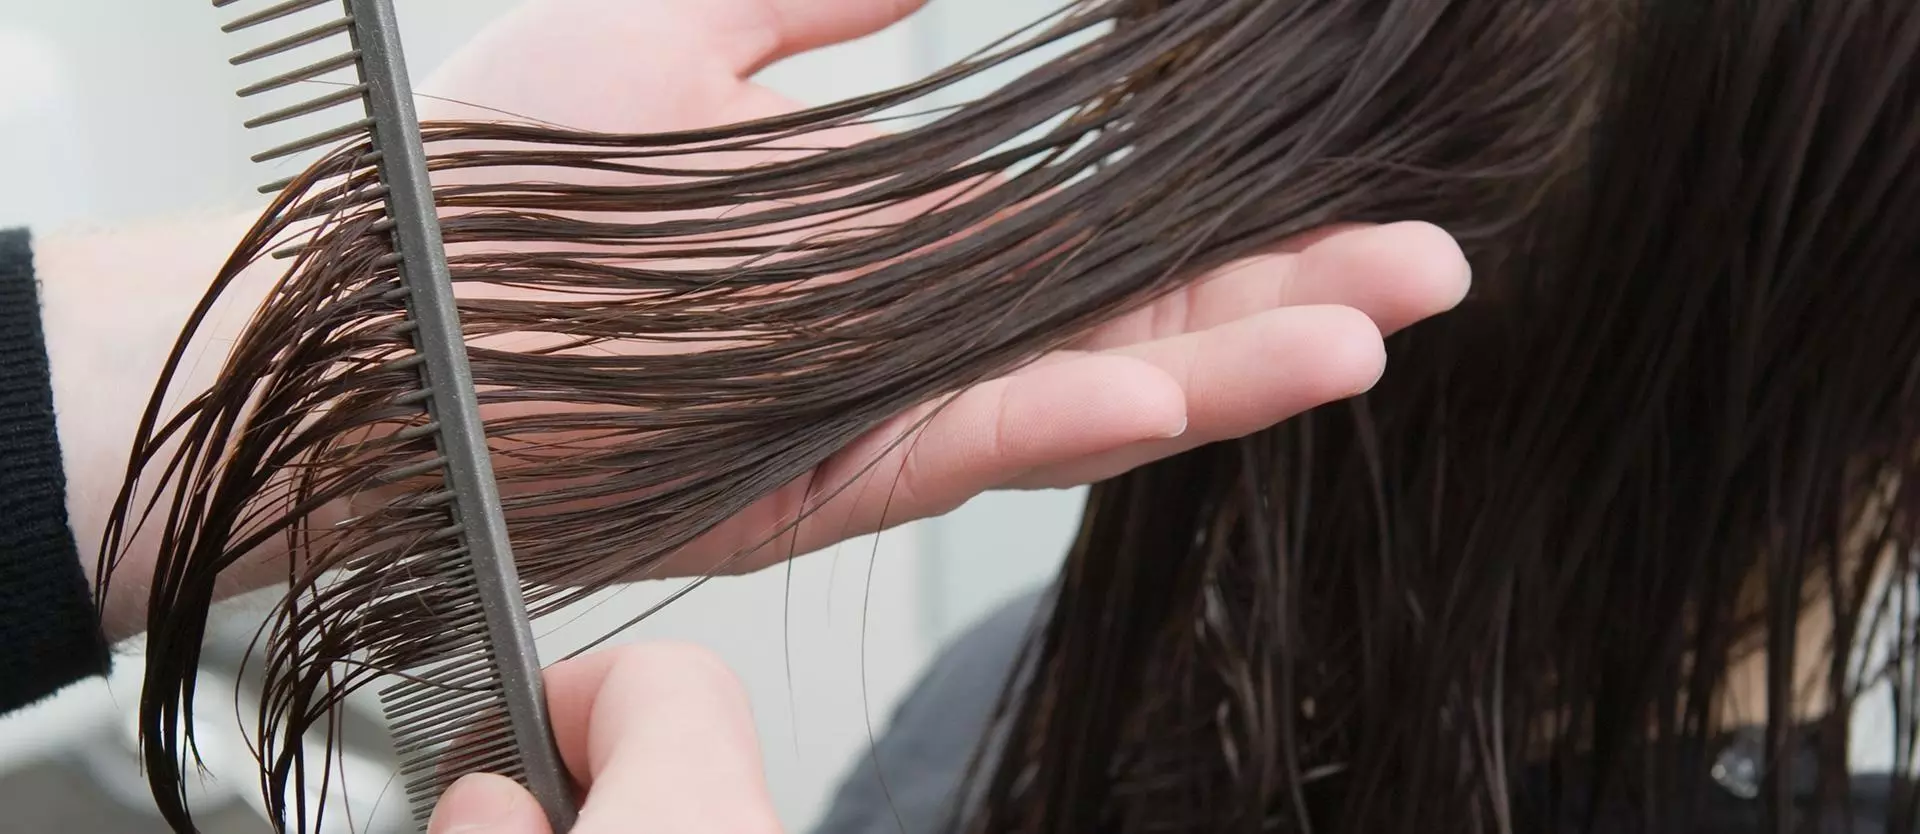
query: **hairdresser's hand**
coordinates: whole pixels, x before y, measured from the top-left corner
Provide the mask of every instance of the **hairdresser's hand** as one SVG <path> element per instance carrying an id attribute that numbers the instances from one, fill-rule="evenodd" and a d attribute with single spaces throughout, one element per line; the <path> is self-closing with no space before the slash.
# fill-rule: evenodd
<path id="1" fill-rule="evenodd" d="M 766 790 L 755 731 L 745 691 L 721 661 L 702 649 L 678 644 L 652 644 L 606 650 L 555 665 L 545 673 L 550 707 L 561 752 L 576 779 L 587 787 L 574 834 L 774 834 L 781 829 Z M 441 800 L 430 823 L 429 834 L 552 834 L 536 801 L 516 783 L 498 776 L 481 775 L 462 778 Z"/>
<path id="2" fill-rule="evenodd" d="M 1464 295 L 1469 271 L 1453 241 L 1430 225 L 1406 224 L 1320 233 L 1209 277 L 1020 371 L 968 390 L 927 425 L 916 442 L 897 446 L 875 467 L 872 458 L 926 411 L 905 414 L 827 462 L 816 476 L 790 485 L 715 530 L 667 566 L 698 573 L 762 538 L 808 502 L 807 481 L 832 489 L 862 470 L 861 480 L 809 516 L 792 540 L 778 540 L 728 569 L 747 570 L 887 526 L 948 511 L 987 489 L 1062 486 L 1098 480 L 1211 441 L 1240 436 L 1369 388 L 1384 369 L 1381 335 L 1446 310 Z M 519 7 L 449 61 L 423 88 L 422 116 L 495 118 L 503 111 L 588 129 L 641 132 L 716 125 L 792 110 L 797 104 L 746 79 L 783 57 L 876 31 L 914 10 L 918 0 L 533 0 Z M 36 251 L 72 520 L 88 570 L 126 470 L 126 449 L 163 360 L 211 277 L 254 217 L 248 214 L 44 239 Z M 151 542 L 131 548 L 104 613 L 108 633 L 116 639 L 141 630 L 153 553 Z M 207 345 L 231 344 L 274 277 L 261 271 L 222 295 L 203 334 Z M 265 552 L 251 566 L 222 573 L 223 595 L 265 585 L 286 572 Z M 199 391 L 223 364 L 202 356 L 189 362 L 176 390 Z M 837 134 L 849 143 L 866 135 L 849 127 Z"/>
<path id="3" fill-rule="evenodd" d="M 1468 290 L 1469 268 L 1452 238 L 1429 224 L 1406 224 L 1318 231 L 1264 256 L 1220 271 L 1013 374 L 979 385 L 946 406 L 912 443 L 887 447 L 934 405 L 900 416 L 801 479 L 723 525 L 671 561 L 671 570 L 697 573 L 762 540 L 809 501 L 808 487 L 826 492 L 853 481 L 798 527 L 798 541 L 779 539 L 725 569 L 748 570 L 894 524 L 949 511 L 984 490 L 1070 486 L 1099 480 L 1206 443 L 1253 433 L 1323 404 L 1366 391 L 1384 371 L 1383 335 L 1452 308 Z M 748 79 L 763 67 L 791 55 L 879 30 L 914 10 L 915 0 L 543 0 L 524 5 L 452 60 L 427 87 L 442 98 L 426 107 L 435 116 L 497 118 L 498 110 L 584 129 L 639 132 L 711 126 L 795 110 L 799 105 Z M 870 135 L 858 128 L 839 131 L 846 143 Z M 493 109 L 468 110 L 451 100 Z"/>

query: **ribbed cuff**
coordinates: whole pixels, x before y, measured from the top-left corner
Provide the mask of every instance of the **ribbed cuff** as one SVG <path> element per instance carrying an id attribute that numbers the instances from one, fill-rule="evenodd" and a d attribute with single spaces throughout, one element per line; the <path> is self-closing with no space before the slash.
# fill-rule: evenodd
<path id="1" fill-rule="evenodd" d="M 69 524 L 65 500 L 66 486 L 54 415 L 51 380 L 28 234 L 22 230 L 0 230 L 0 711 L 9 711 L 40 699 L 80 679 L 106 673 L 110 661 Z"/>

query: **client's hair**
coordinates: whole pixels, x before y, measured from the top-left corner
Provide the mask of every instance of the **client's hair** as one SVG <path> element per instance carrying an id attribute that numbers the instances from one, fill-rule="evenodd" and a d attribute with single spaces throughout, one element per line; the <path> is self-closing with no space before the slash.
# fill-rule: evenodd
<path id="1" fill-rule="evenodd" d="M 905 88 L 746 124 L 664 135 L 611 135 L 515 124 L 443 123 L 426 128 L 444 227 L 522 575 L 537 613 L 640 576 L 681 547 L 903 410 L 1014 367 L 1213 268 L 1329 223 L 1426 219 L 1453 233 L 1475 267 L 1475 292 L 1459 310 L 1393 338 L 1388 376 L 1369 394 L 1244 439 L 1205 447 L 1096 486 L 1045 625 L 1036 633 L 954 825 L 973 832 L 1399 831 L 1708 830 L 1708 770 L 1727 731 L 1764 728 L 1758 798 L 1776 831 L 1846 804 L 1852 710 L 1877 684 L 1894 702 L 1892 828 L 1911 830 L 1916 719 L 1914 509 L 1920 415 L 1920 4 L 1892 0 L 1081 0 L 1034 31 Z M 309 779 L 300 743 L 348 692 L 470 634 L 478 612 L 435 602 L 446 548 L 426 420 L 365 142 L 338 150 L 283 192 L 235 254 L 203 309 L 276 245 L 307 242 L 212 386 L 169 417 L 156 391 L 103 557 L 111 561 L 149 511 L 162 523 L 142 717 L 155 792 L 183 820 L 181 719 L 216 579 L 263 545 L 290 551 L 289 593 L 267 632 L 260 740 L 271 801 Z M 996 64 L 1092 33 L 1009 85 L 902 131 L 827 150 L 824 134 L 898 110 Z M 842 477 L 782 520 L 795 525 Z"/>

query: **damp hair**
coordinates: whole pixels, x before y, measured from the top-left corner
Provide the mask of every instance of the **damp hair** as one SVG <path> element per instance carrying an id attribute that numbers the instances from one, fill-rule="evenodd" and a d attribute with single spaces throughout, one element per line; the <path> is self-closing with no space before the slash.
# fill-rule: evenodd
<path id="1" fill-rule="evenodd" d="M 523 583 L 536 616 L 653 572 L 679 548 L 908 408 L 1005 372 L 1214 268 L 1328 224 L 1428 220 L 1455 236 L 1475 269 L 1475 291 L 1457 311 L 1392 337 L 1388 373 L 1372 392 L 1248 437 L 1207 446 L 1095 485 L 1047 616 L 1035 631 L 951 822 L 956 831 L 1468 832 L 1582 830 L 1624 802 L 1632 831 L 1706 831 L 1704 772 L 1725 733 L 1754 724 L 1772 753 L 1812 740 L 1812 760 L 1767 756 L 1757 798 L 1770 831 L 1846 805 L 1853 709 L 1873 692 L 1893 705 L 1891 831 L 1915 827 L 1914 496 L 1920 365 L 1920 199 L 1920 10 L 1901 0 L 1079 0 L 1016 37 L 915 84 L 788 115 L 697 131 L 627 136 L 514 123 L 436 122 L 424 128 L 450 264 Z M 261 781 L 282 827 L 308 824 L 283 798 L 324 777 L 326 763 L 303 746 L 345 696 L 470 634 L 474 612 L 436 597 L 448 560 L 423 415 L 406 401 L 419 379 L 364 141 L 335 150 L 277 196 L 222 270 L 200 316 L 252 265 L 294 242 L 298 252 L 212 384 L 163 411 L 200 320 L 184 332 L 144 420 L 102 558 L 108 569 L 143 525 L 158 531 L 141 720 L 149 781 L 176 826 L 185 811 L 194 671 L 217 581 L 264 547 L 289 552 L 285 596 L 262 633 Z M 900 130 L 833 149 L 822 139 L 1050 45 L 1065 48 L 1010 84 Z M 826 478 L 746 552 L 804 522 L 811 507 L 869 473 Z"/>

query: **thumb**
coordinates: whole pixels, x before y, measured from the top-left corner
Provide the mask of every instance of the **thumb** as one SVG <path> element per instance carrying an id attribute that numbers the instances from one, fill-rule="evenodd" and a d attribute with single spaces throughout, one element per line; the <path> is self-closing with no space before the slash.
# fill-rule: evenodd
<path id="1" fill-rule="evenodd" d="M 734 0 L 726 3 L 708 4 L 708 8 L 726 9 L 755 25 L 747 32 L 760 37 L 745 42 L 755 45 L 741 56 L 736 68 L 743 79 L 776 62 L 801 53 L 867 36 L 897 23 L 924 6 L 926 0 Z"/>
<path id="2" fill-rule="evenodd" d="M 551 830 L 537 801 L 519 784 L 507 778 L 491 774 L 471 774 L 456 781 L 440 799 L 431 818 L 427 834 L 551 834 Z"/>

